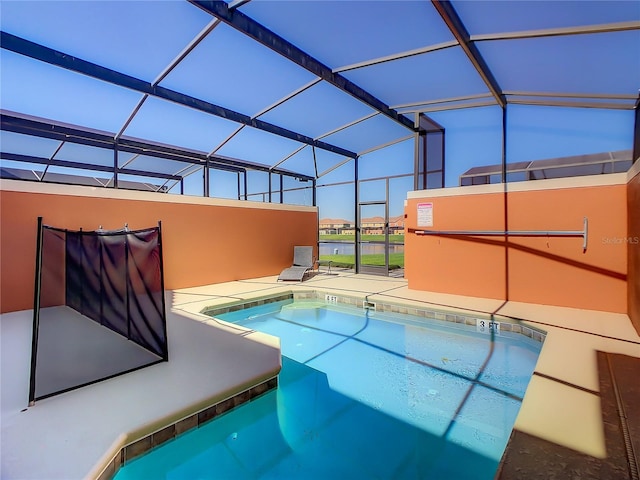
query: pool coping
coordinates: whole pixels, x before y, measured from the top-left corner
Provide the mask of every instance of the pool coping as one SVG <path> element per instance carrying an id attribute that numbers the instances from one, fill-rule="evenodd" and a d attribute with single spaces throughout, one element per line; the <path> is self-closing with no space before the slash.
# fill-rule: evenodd
<path id="1" fill-rule="evenodd" d="M 435 320 L 470 326 L 477 326 L 479 320 L 499 323 L 499 331 L 509 332 L 521 335 L 543 344 L 547 334 L 545 330 L 521 324 L 526 320 L 480 312 L 473 314 L 469 313 L 455 312 L 449 309 L 421 308 L 414 306 L 408 306 L 406 302 L 373 301 L 368 299 L 371 295 L 358 296 L 341 293 L 334 293 L 324 290 L 310 289 L 308 290 L 299 290 L 257 297 L 253 299 L 245 299 L 209 307 L 205 307 L 199 312 L 209 317 L 217 317 L 218 315 L 290 299 L 295 300 L 313 300 L 324 302 L 328 305 L 337 305 L 354 306 L 360 308 L 369 308 L 382 313 L 394 313 L 410 315 L 427 320 Z"/>
<path id="2" fill-rule="evenodd" d="M 278 377 L 276 376 L 209 406 L 155 431 L 126 445 L 121 446 L 96 477 L 97 480 L 111 480 L 122 466 L 149 451 L 174 439 L 178 436 L 197 428 L 225 413 L 235 408 L 251 401 L 276 388 L 278 384 Z"/>
<path id="3" fill-rule="evenodd" d="M 596 479 L 632 479 L 638 477 L 638 455 L 640 451 L 640 430 L 634 425 L 640 425 L 640 414 L 638 409 L 640 388 L 635 380 L 634 372 L 640 371 L 640 358 L 598 351 L 597 356 L 599 383 L 599 393 L 607 454 L 605 458 L 597 458 L 529 434 L 514 428 L 510 436 L 507 449 L 501 460 L 495 479 L 502 480 L 531 478 L 533 472 L 543 471 L 548 478 L 558 478 L 565 477 L 569 471 L 575 478 Z"/>

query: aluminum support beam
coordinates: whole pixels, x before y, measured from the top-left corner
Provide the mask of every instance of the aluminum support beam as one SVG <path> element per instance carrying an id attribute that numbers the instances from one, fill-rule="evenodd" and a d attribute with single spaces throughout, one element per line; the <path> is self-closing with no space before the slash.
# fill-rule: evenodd
<path id="1" fill-rule="evenodd" d="M 117 139 L 118 151 L 137 154 L 145 155 L 202 166 L 207 163 L 213 168 L 235 172 L 250 169 L 281 174 L 310 181 L 314 177 L 283 169 L 272 169 L 271 167 L 222 156 L 209 156 L 205 154 L 127 138 Z M 41 121 L 42 120 L 31 117 L 18 115 L 2 111 L 0 115 L 0 122 L 2 130 L 34 136 L 87 145 L 95 147 L 113 149 L 116 141 L 110 133 L 91 130 L 86 130 L 67 125 Z"/>
<path id="2" fill-rule="evenodd" d="M 456 39 L 499 105 L 504 108 L 506 104 L 506 99 L 491 71 L 475 45 L 471 40 L 470 35 L 465 26 L 452 5 L 449 1 L 432 0 L 432 4 Z"/>
<path id="3" fill-rule="evenodd" d="M 2 48 L 37 60 L 98 79 L 121 87 L 166 100 L 235 122 L 242 124 L 299 142 L 307 144 L 342 155 L 354 158 L 356 153 L 309 137 L 229 109 L 161 86 L 152 84 L 142 80 L 78 58 L 5 32 L 1 32 L 0 43 Z"/>
<path id="4" fill-rule="evenodd" d="M 380 100 L 337 73 L 333 72 L 330 68 L 267 28 L 236 9 L 230 9 L 225 1 L 212 1 L 188 0 L 192 3 L 263 45 L 281 55 L 317 76 L 402 125 L 410 130 L 414 129 L 413 122 L 409 119 L 390 108 Z"/>

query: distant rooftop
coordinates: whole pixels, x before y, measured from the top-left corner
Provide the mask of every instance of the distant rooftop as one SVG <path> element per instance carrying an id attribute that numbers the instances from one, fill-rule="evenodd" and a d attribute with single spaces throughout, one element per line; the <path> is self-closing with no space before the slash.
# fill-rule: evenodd
<path id="1" fill-rule="evenodd" d="M 113 180 L 112 177 L 95 177 L 47 172 L 46 168 L 39 170 L 35 170 L 23 169 L 0 167 L 0 178 L 17 180 L 75 185 L 84 185 L 96 187 L 108 187 Z M 120 189 L 160 192 L 165 193 L 168 189 L 167 184 L 154 184 L 142 182 L 119 180 L 119 187 Z"/>
<path id="2" fill-rule="evenodd" d="M 507 181 L 521 181 L 614 173 L 626 172 L 633 163 L 631 149 L 618 151 L 579 155 L 530 161 L 510 163 L 506 165 Z M 502 168 L 500 164 L 485 166 L 475 167 L 468 170 L 460 176 L 460 185 L 464 186 L 496 183 L 500 183 Z"/>

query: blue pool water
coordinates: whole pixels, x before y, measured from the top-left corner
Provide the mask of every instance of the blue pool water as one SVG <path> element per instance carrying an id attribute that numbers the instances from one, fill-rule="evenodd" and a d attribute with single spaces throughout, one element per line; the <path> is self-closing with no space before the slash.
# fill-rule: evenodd
<path id="1" fill-rule="evenodd" d="M 515 334 L 488 335 L 476 332 L 475 327 L 386 314 L 308 302 L 285 301 L 225 314 L 219 318 L 280 337 L 284 362 L 277 388 L 169 442 L 126 464 L 116 475 L 117 480 L 148 478 L 185 479 L 256 479 L 260 478 L 349 479 L 373 478 L 390 479 L 491 479 L 495 474 L 540 350 L 540 344 Z"/>

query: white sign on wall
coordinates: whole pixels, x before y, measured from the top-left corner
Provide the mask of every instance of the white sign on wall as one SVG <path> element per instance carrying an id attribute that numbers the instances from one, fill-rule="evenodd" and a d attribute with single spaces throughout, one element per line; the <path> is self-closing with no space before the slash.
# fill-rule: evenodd
<path id="1" fill-rule="evenodd" d="M 433 227 L 433 203 L 429 202 L 430 203 L 417 203 L 417 227 Z"/>

